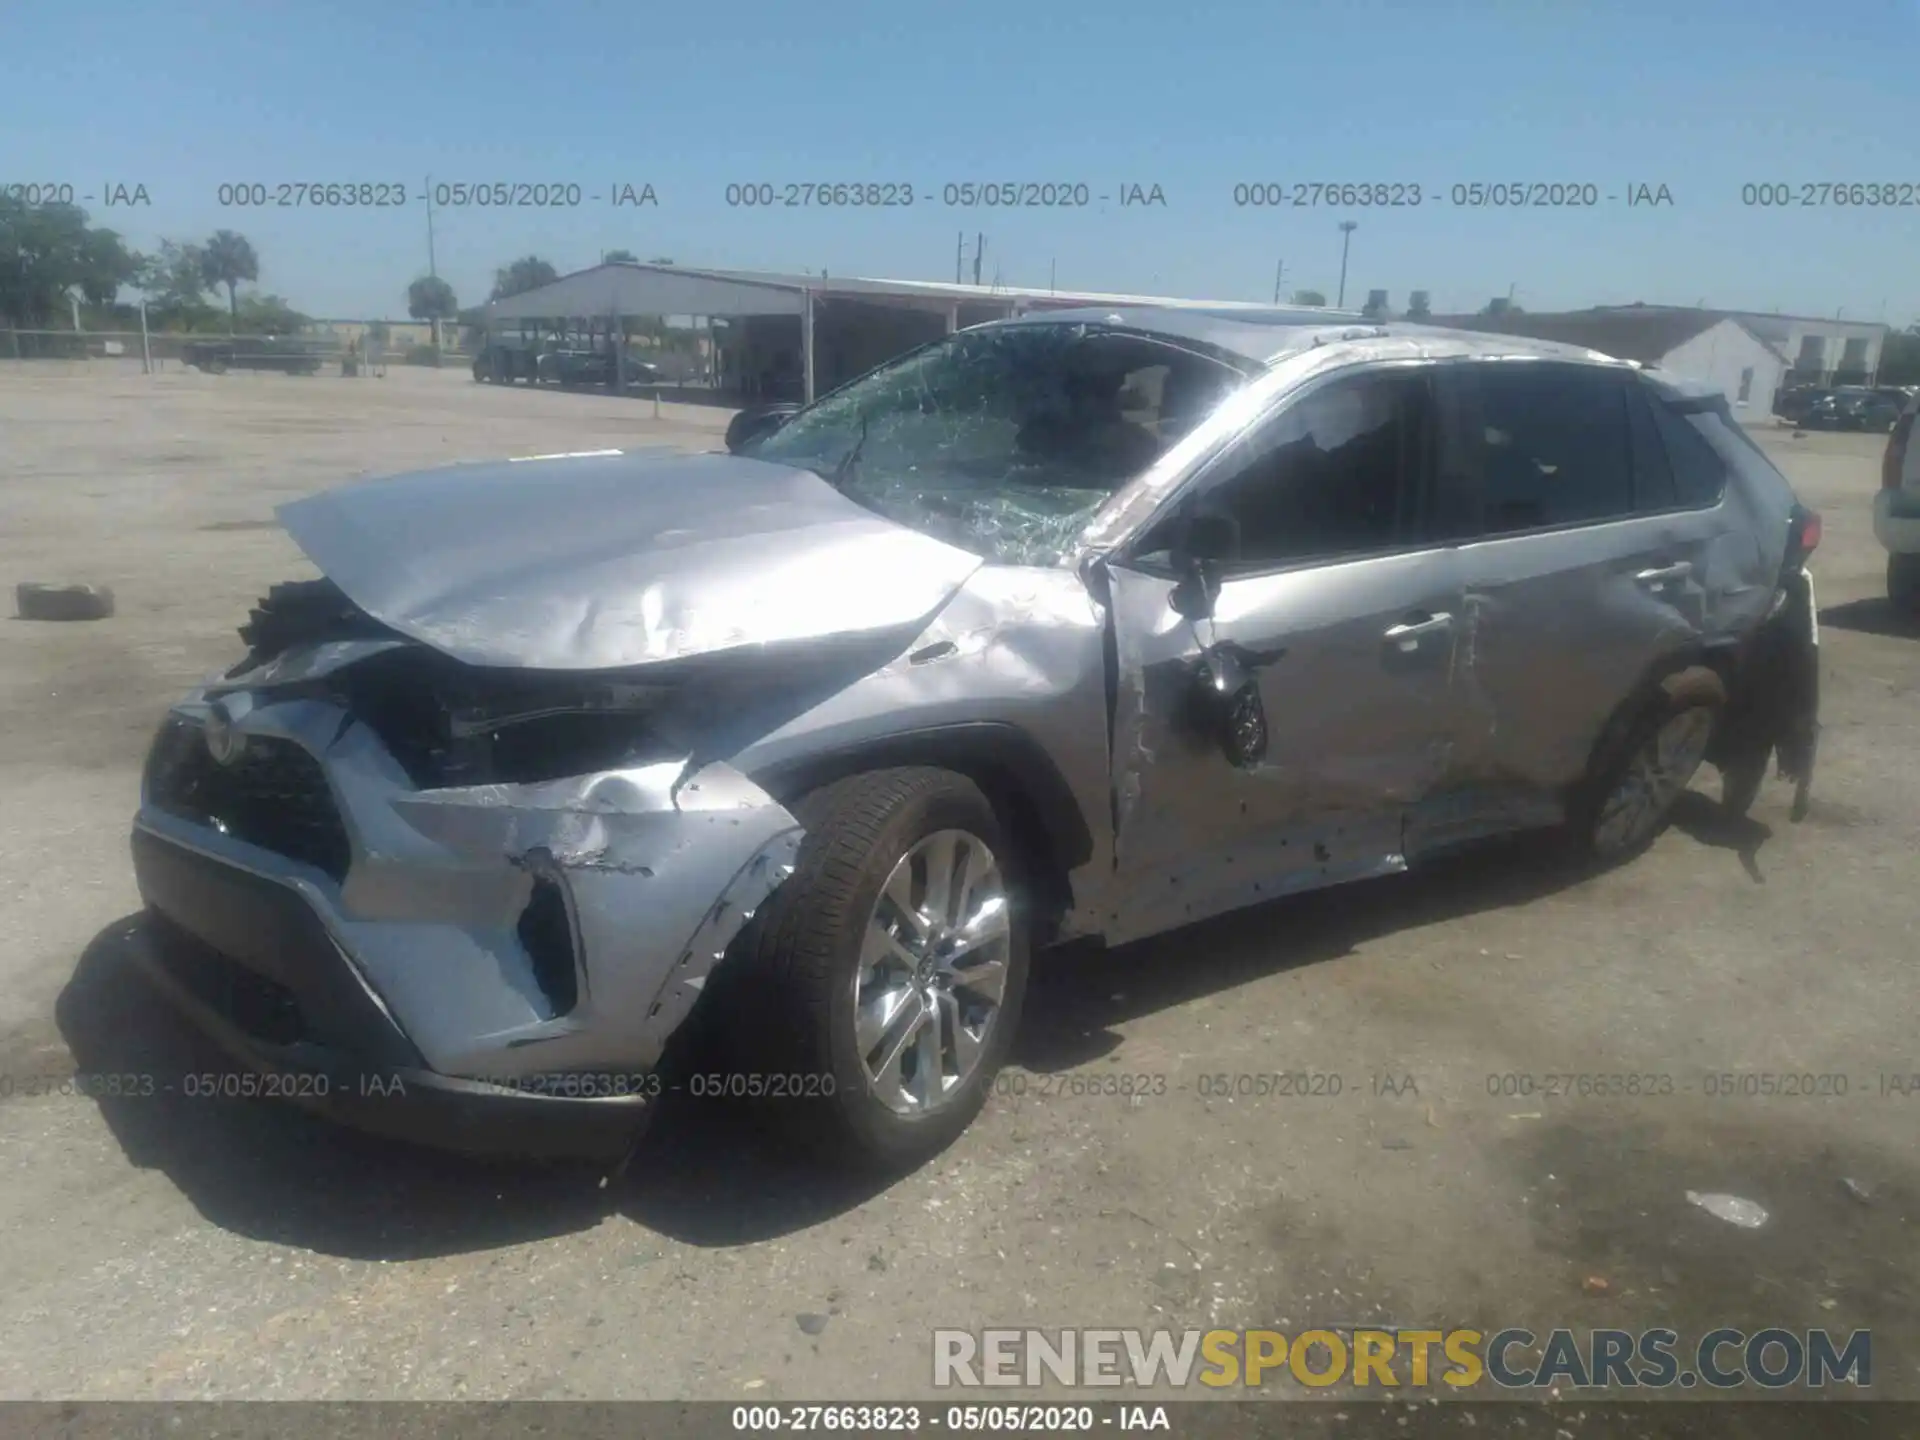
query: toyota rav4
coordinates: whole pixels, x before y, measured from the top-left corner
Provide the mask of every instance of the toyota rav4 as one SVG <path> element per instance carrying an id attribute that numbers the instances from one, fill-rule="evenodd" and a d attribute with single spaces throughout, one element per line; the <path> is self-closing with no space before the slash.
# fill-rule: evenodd
<path id="1" fill-rule="evenodd" d="M 274 588 L 241 629 L 248 654 L 173 707 L 152 747 L 133 835 L 144 969 L 183 1010 L 285 1093 L 368 1127 L 458 1148 L 615 1155 L 632 1145 L 695 1008 L 728 1058 L 708 1087 L 784 1106 L 787 1132 L 869 1163 L 907 1165 L 947 1145 L 977 1113 L 1014 1038 L 1032 954 L 1071 937 L 1118 944 L 1299 891 L 1387 874 L 1483 836 L 1551 826 L 1602 863 L 1646 847 L 1704 761 L 1721 769 L 1725 802 L 1744 809 L 1773 759 L 1807 796 L 1818 703 L 1810 556 L 1819 526 L 1715 394 L 1583 349 L 1307 312 L 1124 308 L 1021 317 L 947 335 L 802 408 L 736 426 L 729 454 L 599 454 L 464 466 L 337 488 L 283 507 L 282 524 L 324 576 Z"/>

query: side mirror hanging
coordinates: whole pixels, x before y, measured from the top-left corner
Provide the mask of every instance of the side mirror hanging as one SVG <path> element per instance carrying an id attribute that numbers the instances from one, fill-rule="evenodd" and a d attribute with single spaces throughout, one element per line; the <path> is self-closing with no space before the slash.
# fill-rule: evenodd
<path id="1" fill-rule="evenodd" d="M 1238 558 L 1240 547 L 1239 524 L 1230 516 L 1217 513 L 1186 514 L 1179 522 L 1170 558 L 1178 579 L 1169 600 L 1173 610 L 1191 620 L 1211 617 L 1221 588 L 1220 565 Z"/>
<path id="2" fill-rule="evenodd" d="M 1210 645 L 1197 662 L 1191 698 L 1196 728 L 1219 748 L 1223 755 L 1237 768 L 1253 768 L 1267 754 L 1269 731 L 1262 698 L 1252 662 L 1235 644 Z"/>

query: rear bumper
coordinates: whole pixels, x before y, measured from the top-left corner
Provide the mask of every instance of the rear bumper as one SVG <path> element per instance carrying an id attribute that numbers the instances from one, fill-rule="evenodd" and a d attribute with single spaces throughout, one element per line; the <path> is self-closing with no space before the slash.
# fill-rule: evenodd
<path id="1" fill-rule="evenodd" d="M 433 1072 L 333 940 L 313 909 L 292 889 L 137 829 L 133 841 L 136 873 L 148 910 L 129 947 L 134 964 L 171 1004 L 240 1065 L 236 1073 L 193 1077 L 197 1092 L 284 1099 L 362 1131 L 464 1153 L 539 1158 L 618 1159 L 639 1139 L 653 1094 L 651 1076 L 567 1077 L 576 1090 L 616 1093 L 548 1093 L 519 1080 L 497 1085 Z"/>
<path id="2" fill-rule="evenodd" d="M 1904 554 L 1920 553 L 1920 493 L 1902 489 L 1880 491 L 1876 493 L 1873 510 L 1873 526 L 1876 539 L 1889 553 Z"/>

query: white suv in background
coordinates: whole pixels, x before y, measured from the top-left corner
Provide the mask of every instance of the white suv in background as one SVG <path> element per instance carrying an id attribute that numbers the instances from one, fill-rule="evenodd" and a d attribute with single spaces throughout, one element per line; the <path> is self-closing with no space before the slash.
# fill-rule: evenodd
<path id="1" fill-rule="evenodd" d="M 1920 446 L 1909 444 L 1920 409 L 1920 395 L 1910 400 L 1895 424 L 1884 455 L 1881 487 L 1874 504 L 1874 535 L 1888 552 L 1887 597 L 1897 609 L 1908 611 L 1920 610 Z"/>

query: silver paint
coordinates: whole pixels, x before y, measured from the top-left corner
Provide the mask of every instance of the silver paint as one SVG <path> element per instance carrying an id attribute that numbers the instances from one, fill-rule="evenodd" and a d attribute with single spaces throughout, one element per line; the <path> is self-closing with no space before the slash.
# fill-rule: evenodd
<path id="1" fill-rule="evenodd" d="M 881 630 L 930 617 L 981 563 L 978 558 L 863 510 L 811 473 L 723 455 L 615 455 L 457 466 L 333 489 L 279 508 L 289 536 L 361 609 L 404 635 L 472 665 L 568 670 L 633 666 L 729 649 Z"/>

